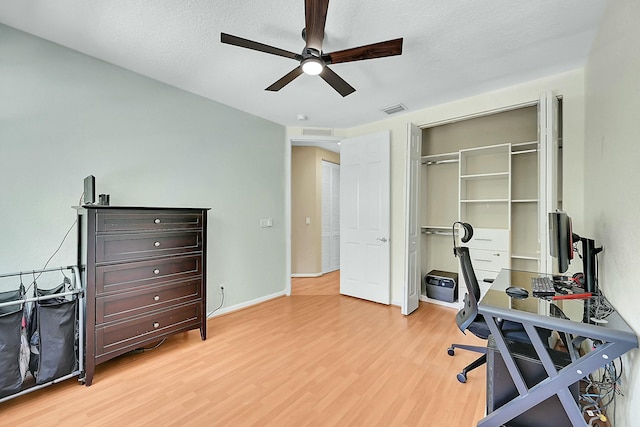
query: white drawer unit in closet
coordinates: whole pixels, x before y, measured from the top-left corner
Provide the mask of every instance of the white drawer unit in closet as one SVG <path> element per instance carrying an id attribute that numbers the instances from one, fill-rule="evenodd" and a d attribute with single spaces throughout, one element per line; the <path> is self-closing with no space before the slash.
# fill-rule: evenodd
<path id="1" fill-rule="evenodd" d="M 475 274 L 481 289 L 483 295 L 489 287 L 491 282 L 497 275 L 501 269 L 510 267 L 509 244 L 509 230 L 505 229 L 489 229 L 479 228 L 474 230 L 473 238 L 467 243 L 471 259 Z"/>
<path id="2" fill-rule="evenodd" d="M 474 228 L 473 238 L 466 244 L 471 249 L 483 249 L 490 250 L 490 249 L 502 251 L 504 250 L 509 251 L 509 229 Z"/>

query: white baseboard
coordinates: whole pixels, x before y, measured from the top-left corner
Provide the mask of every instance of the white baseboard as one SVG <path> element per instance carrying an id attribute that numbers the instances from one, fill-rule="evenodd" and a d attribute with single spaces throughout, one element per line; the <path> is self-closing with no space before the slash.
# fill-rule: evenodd
<path id="1" fill-rule="evenodd" d="M 321 273 L 315 273 L 297 274 L 291 274 L 291 277 L 299 278 L 310 277 L 319 277 L 323 275 L 323 273 L 319 272 Z"/>
<path id="2" fill-rule="evenodd" d="M 252 300 L 239 304 L 223 308 L 207 315 L 208 319 L 232 312 L 242 309 L 276 298 L 287 295 L 284 291 L 280 292 L 269 295 Z"/>

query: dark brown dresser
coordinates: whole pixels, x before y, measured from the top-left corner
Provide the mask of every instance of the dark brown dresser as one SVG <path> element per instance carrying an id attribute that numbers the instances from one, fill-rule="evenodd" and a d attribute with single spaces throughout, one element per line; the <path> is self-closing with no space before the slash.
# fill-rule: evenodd
<path id="1" fill-rule="evenodd" d="M 199 328 L 202 340 L 206 340 L 206 240 L 207 208 L 195 208 L 117 207 L 113 206 L 88 205 L 78 208 L 78 261 L 86 287 L 86 343 L 85 384 L 91 385 L 96 365 L 122 354 L 155 343 L 172 334 Z"/>

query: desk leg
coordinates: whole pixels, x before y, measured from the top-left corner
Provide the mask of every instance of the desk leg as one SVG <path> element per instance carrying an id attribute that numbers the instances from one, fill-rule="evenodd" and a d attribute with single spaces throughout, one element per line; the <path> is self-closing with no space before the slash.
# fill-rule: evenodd
<path id="1" fill-rule="evenodd" d="M 528 391 L 526 384 L 513 358 L 510 353 L 504 338 L 494 318 L 485 315 L 484 317 L 494 339 L 496 346 L 500 353 L 520 395 L 525 395 Z"/>
<path id="2" fill-rule="evenodd" d="M 586 426 L 586 423 L 568 388 L 570 386 L 607 363 L 635 347 L 625 342 L 609 342 L 601 345 L 591 352 L 574 361 L 559 371 L 556 371 L 549 355 L 533 325 L 528 322 L 522 322 L 545 368 L 549 373 L 549 377 L 533 387 L 528 389 L 499 329 L 495 319 L 485 314 L 485 319 L 507 368 L 520 395 L 516 398 L 489 414 L 478 423 L 478 427 L 492 427 L 505 424 L 520 414 L 555 394 L 558 396 L 571 422 L 574 427 Z"/>

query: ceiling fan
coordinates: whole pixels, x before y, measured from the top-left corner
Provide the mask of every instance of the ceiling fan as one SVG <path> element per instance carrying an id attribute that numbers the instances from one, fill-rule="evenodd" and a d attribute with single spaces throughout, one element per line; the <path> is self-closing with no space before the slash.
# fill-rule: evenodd
<path id="1" fill-rule="evenodd" d="M 261 43 L 224 33 L 221 33 L 221 42 L 228 44 L 284 57 L 299 61 L 300 65 L 268 87 L 267 91 L 278 91 L 303 73 L 320 76 L 339 93 L 344 97 L 354 92 L 356 90 L 327 66 L 333 64 L 400 55 L 402 51 L 403 38 L 400 38 L 329 53 L 323 53 L 322 46 L 329 0 L 305 0 L 305 27 L 302 31 L 302 36 L 305 41 L 306 45 L 302 52 L 298 54 Z"/>

